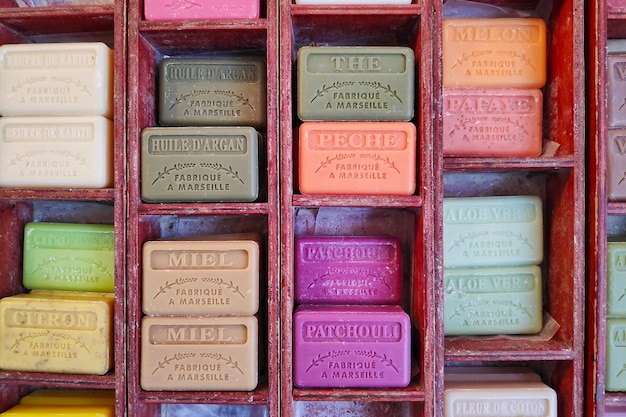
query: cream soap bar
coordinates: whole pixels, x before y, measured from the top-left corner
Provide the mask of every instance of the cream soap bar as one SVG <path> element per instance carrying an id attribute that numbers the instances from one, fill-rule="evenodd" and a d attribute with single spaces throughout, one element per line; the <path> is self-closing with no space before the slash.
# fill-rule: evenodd
<path id="1" fill-rule="evenodd" d="M 0 117 L 0 187 L 44 188 L 100 188 L 113 186 L 113 123 L 108 119 L 101 116 L 51 117 Z"/>
<path id="2" fill-rule="evenodd" d="M 459 87 L 542 88 L 546 81 L 546 63 L 547 59 L 546 48 L 546 26 L 544 20 L 533 18 L 463 18 L 461 19 L 443 19 L 443 87 Z"/>
<path id="3" fill-rule="evenodd" d="M 166 58 L 161 61 L 159 72 L 159 120 L 163 125 L 174 126 L 224 126 L 228 125 L 261 127 L 266 124 L 266 65 L 264 59 L 257 57 L 213 57 L 209 58 Z"/>
<path id="4" fill-rule="evenodd" d="M 113 363 L 113 295 L 102 293 L 80 293 L 53 291 L 38 291 L 28 294 L 20 294 L 0 299 L 0 369 L 8 370 L 102 375 L 108 372 Z"/>
<path id="5" fill-rule="evenodd" d="M 141 366 L 140 375 L 142 389 L 150 391 L 251 391 L 257 386 L 258 376 L 258 323 L 255 316 L 235 317 L 153 317 L 147 316 L 142 319 L 141 330 Z"/>
<path id="6" fill-rule="evenodd" d="M 606 322 L 606 358 L 605 389 L 608 391 L 626 391 L 626 318 L 613 318 L 607 317 Z"/>
<path id="7" fill-rule="evenodd" d="M 115 410 L 113 406 L 109 407 L 105 406 L 81 406 L 77 405 L 57 406 L 46 405 L 45 407 L 34 405 L 25 405 L 19 404 L 0 414 L 0 417 L 115 417 Z"/>
<path id="8" fill-rule="evenodd" d="M 141 179 L 141 189 L 142 199 L 147 202 L 250 202 L 256 200 L 259 192 L 259 133 L 251 127 L 153 127 L 142 130 Z"/>
<path id="9" fill-rule="evenodd" d="M 530 334 L 539 332 L 542 327 L 542 279 L 540 267 L 533 265 L 519 267 L 467 268 L 444 268 L 444 335 L 452 335 Z"/>
<path id="10" fill-rule="evenodd" d="M 103 43 L 96 42 L 78 43 L 5 44 L 0 47 L 0 115 L 5 116 L 55 116 L 98 115 L 113 118 L 113 51 Z"/>
<path id="11" fill-rule="evenodd" d="M 538 196 L 503 196 L 493 197 L 444 198 L 443 229 L 444 267 L 475 267 L 533 265 L 541 264 L 543 257 L 543 225 L 542 202 Z"/>
<path id="12" fill-rule="evenodd" d="M 143 244 L 142 303 L 144 313 L 151 315 L 255 315 L 259 307 L 259 283 L 260 237 L 254 240 L 238 240 L 150 241 Z"/>
<path id="13" fill-rule="evenodd" d="M 626 241 L 609 241 L 607 247 L 607 293 L 606 312 L 607 316 L 613 316 L 626 317 Z"/>
<path id="14" fill-rule="evenodd" d="M 302 121 L 409 121 L 414 115 L 414 52 L 410 48 L 402 47 L 303 47 L 298 50 L 297 72 L 298 85 L 297 96 L 297 112 Z"/>
<path id="15" fill-rule="evenodd" d="M 607 55 L 607 120 L 609 127 L 626 127 L 626 54 Z"/>
<path id="16" fill-rule="evenodd" d="M 510 382 L 444 381 L 444 417 L 470 417 L 487 416 L 510 417 L 558 417 L 556 391 L 542 382 L 530 381 Z"/>
<path id="17" fill-rule="evenodd" d="M 35 289 L 81 291 L 114 292 L 114 274 L 115 270 L 114 253 L 114 229 L 112 225 L 32 222 L 26 225 L 24 231 L 23 284 L 26 288 Z"/>

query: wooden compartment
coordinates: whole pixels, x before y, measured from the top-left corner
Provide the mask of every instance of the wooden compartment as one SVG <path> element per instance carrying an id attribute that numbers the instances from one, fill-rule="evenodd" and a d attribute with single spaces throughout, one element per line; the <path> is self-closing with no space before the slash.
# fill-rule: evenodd
<path id="1" fill-rule="evenodd" d="M 128 415 L 143 417 L 176 414 L 178 409 L 189 406 L 194 410 L 203 410 L 215 406 L 239 405 L 253 413 L 274 416 L 279 415 L 278 322 L 279 266 L 278 151 L 278 72 L 277 5 L 271 0 L 261 2 L 261 17 L 253 20 L 145 21 L 143 15 L 143 1 L 130 1 L 128 15 L 128 63 L 129 67 L 128 88 L 133 91 L 128 100 L 128 232 L 128 286 L 133 289 L 128 292 L 128 313 L 129 343 L 127 368 L 129 388 Z M 261 369 L 258 386 L 252 391 L 235 392 L 203 391 L 147 391 L 142 389 L 139 379 L 141 355 L 140 323 L 143 316 L 141 309 L 142 246 L 147 240 L 179 238 L 255 231 L 262 236 L 262 255 L 260 281 L 263 294 L 260 299 L 259 328 L 260 348 L 259 363 Z M 267 64 L 267 118 L 265 127 L 257 129 L 262 136 L 259 167 L 260 189 L 258 200 L 247 203 L 144 203 L 141 199 L 141 149 L 140 136 L 143 128 L 159 126 L 157 112 L 158 64 L 165 57 L 196 57 L 225 55 L 252 55 L 264 58 Z"/>
<path id="2" fill-rule="evenodd" d="M 126 6 L 124 1 L 99 5 L 19 7 L 17 2 L 9 0 L 0 3 L 0 43 L 86 42 L 95 41 L 104 42 L 114 50 L 114 187 L 104 189 L 44 189 L 0 188 L 0 215 L 2 243 L 0 251 L 3 257 L 2 273 L 3 277 L 0 293 L 3 297 L 27 291 L 21 285 L 23 230 L 26 221 L 41 221 L 114 224 L 115 233 L 115 287 L 114 366 L 107 374 L 100 376 L 27 372 L 0 371 L 0 412 L 5 410 L 18 402 L 19 398 L 36 388 L 87 388 L 116 390 L 116 413 L 121 416 L 126 410 L 126 285 L 125 277 L 126 213 L 126 178 L 125 174 L 126 136 L 126 33 L 125 22 Z"/>

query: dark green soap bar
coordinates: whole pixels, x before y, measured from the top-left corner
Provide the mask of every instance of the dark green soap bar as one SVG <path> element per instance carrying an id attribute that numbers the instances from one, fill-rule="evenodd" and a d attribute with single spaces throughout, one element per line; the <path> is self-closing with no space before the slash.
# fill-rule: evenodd
<path id="1" fill-rule="evenodd" d="M 27 224 L 24 231 L 23 276 L 23 286 L 30 289 L 107 292 L 114 292 L 114 230 L 112 225 L 32 222 Z"/>
<path id="2" fill-rule="evenodd" d="M 297 105 L 299 118 L 304 121 L 408 121 L 413 118 L 415 97 L 414 86 L 414 53 L 410 48 L 404 47 L 301 47 L 298 52 L 298 76 Z"/>
<path id="3" fill-rule="evenodd" d="M 257 199 L 259 188 L 259 161 L 258 152 L 260 135 L 253 127 L 153 127 L 142 130 L 141 177 L 141 191 L 142 199 L 147 202 L 250 202 Z"/>
<path id="4" fill-rule="evenodd" d="M 254 57 L 209 57 L 207 58 L 165 58 L 160 62 L 159 77 L 158 111 L 160 124 L 168 126 L 244 126 L 263 127 L 266 123 L 266 66 L 264 58 Z"/>

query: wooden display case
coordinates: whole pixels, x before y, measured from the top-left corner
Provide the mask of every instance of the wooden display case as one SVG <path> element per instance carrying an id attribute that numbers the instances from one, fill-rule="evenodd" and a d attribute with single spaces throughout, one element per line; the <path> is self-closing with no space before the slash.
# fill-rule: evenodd
<path id="1" fill-rule="evenodd" d="M 108 389 L 116 391 L 116 413 L 122 416 L 126 408 L 126 266 L 126 90 L 126 6 L 124 1 L 117 1 L 113 4 L 64 6 L 20 7 L 11 0 L 0 3 L 0 40 L 1 44 L 18 43 L 70 42 L 100 41 L 105 43 L 114 50 L 114 184 L 112 188 L 100 189 L 44 189 L 4 188 L 0 189 L 1 254 L 2 258 L 0 294 L 3 297 L 24 292 L 22 284 L 22 250 L 24 226 L 27 222 L 36 221 L 113 224 L 115 232 L 115 286 L 114 367 L 105 376 L 0 371 L 0 412 L 5 410 L 18 402 L 19 398 L 36 388 L 81 388 Z"/>

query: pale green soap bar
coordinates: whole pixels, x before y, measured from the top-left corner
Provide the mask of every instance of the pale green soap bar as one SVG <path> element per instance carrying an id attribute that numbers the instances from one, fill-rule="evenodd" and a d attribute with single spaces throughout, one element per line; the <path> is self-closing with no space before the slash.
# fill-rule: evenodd
<path id="1" fill-rule="evenodd" d="M 542 277 L 540 267 L 533 265 L 528 266 L 488 268 L 449 268 L 444 270 L 444 335 L 530 334 L 539 332 L 542 327 Z"/>
<path id="2" fill-rule="evenodd" d="M 114 292 L 114 230 L 112 225 L 33 222 L 26 224 L 24 234 L 23 274 L 23 284 L 25 288 L 34 289 L 78 291 Z"/>
<path id="3" fill-rule="evenodd" d="M 606 359 L 605 388 L 608 391 L 626 391 L 626 318 L 607 318 L 606 323 Z"/>
<path id="4" fill-rule="evenodd" d="M 607 268 L 607 316 L 626 316 L 626 241 L 609 241 L 607 247 L 608 251 Z"/>
<path id="5" fill-rule="evenodd" d="M 538 196 L 520 196 L 445 198 L 443 204 L 444 211 L 443 227 L 444 267 L 478 267 L 534 265 L 540 264 L 543 259 L 543 225 L 542 202 Z"/>

